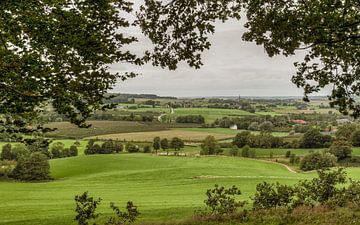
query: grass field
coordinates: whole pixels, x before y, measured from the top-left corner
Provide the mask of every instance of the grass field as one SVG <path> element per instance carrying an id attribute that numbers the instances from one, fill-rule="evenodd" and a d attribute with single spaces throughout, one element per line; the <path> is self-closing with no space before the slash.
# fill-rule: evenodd
<path id="1" fill-rule="evenodd" d="M 167 130 L 171 128 L 176 128 L 193 127 L 198 125 L 190 124 L 167 124 L 155 122 L 151 123 L 146 123 L 127 121 L 88 121 L 89 124 L 93 125 L 89 128 L 80 128 L 67 122 L 56 122 L 45 125 L 51 128 L 57 128 L 57 130 L 46 134 L 50 137 L 63 139 L 66 138 L 71 138 L 78 139 L 93 136 L 101 135 L 105 134 L 122 133 L 137 132 L 152 131 L 156 131 Z"/>
<path id="2" fill-rule="evenodd" d="M 0 208 L 0 224 L 11 225 L 15 224 L 22 225 L 65 225 L 73 224 L 74 212 L 74 196 L 88 190 L 91 195 L 104 198 L 99 211 L 104 213 L 101 218 L 110 213 L 108 205 L 111 200 L 122 206 L 129 200 L 134 201 L 139 207 L 141 214 L 140 222 L 149 221 L 161 221 L 176 220 L 191 215 L 194 209 L 202 206 L 206 190 L 216 184 L 227 186 L 236 185 L 242 190 L 243 194 L 241 198 L 248 200 L 249 196 L 253 194 L 256 184 L 263 181 L 287 183 L 293 183 L 300 179 L 312 177 L 314 174 L 298 174 L 290 173 L 284 166 L 248 159 L 225 157 L 203 157 L 199 158 L 165 157 L 154 156 L 143 154 L 120 154 L 116 155 L 106 155 L 84 156 L 51 160 L 52 176 L 57 179 L 51 182 L 43 183 L 28 183 L 0 181 L 0 194 L 2 201 Z M 353 178 L 359 178 L 359 169 L 349 169 L 354 174 L 358 174 Z"/>
<path id="3" fill-rule="evenodd" d="M 133 200 L 138 207 L 141 215 L 139 222 L 150 221 L 162 221 L 177 220 L 192 215 L 194 209 L 202 207 L 206 189 L 210 188 L 215 184 L 226 186 L 237 185 L 243 193 L 241 199 L 247 200 L 254 193 L 256 184 L 263 181 L 274 182 L 278 181 L 285 184 L 291 184 L 301 179 L 314 177 L 314 173 L 291 173 L 283 166 L 276 164 L 248 159 L 229 157 L 206 157 L 196 158 L 174 157 L 162 157 L 143 154 L 118 154 L 116 155 L 105 155 L 83 156 L 51 160 L 52 176 L 57 179 L 51 182 L 43 183 L 28 183 L 0 181 L 0 194 L 2 201 L 0 208 L 0 224 L 13 225 L 65 225 L 74 224 L 74 196 L 85 191 L 96 197 L 102 197 L 103 201 L 98 211 L 102 213 L 100 220 L 109 215 L 110 211 L 108 207 L 110 201 L 114 201 L 120 206 L 124 206 L 127 200 Z M 360 169 L 349 168 L 348 172 L 355 180 L 360 178 Z"/>
<path id="4" fill-rule="evenodd" d="M 215 134 L 227 134 L 235 136 L 237 133 L 245 131 L 246 130 L 234 130 L 227 128 L 180 128 L 176 130 L 180 130 L 189 131 L 203 132 Z M 271 133 L 273 136 L 282 137 L 288 136 L 288 132 L 271 132 Z M 260 132 L 258 131 L 249 131 L 253 134 L 260 134 Z"/>
<path id="5" fill-rule="evenodd" d="M 155 137 L 160 136 L 158 137 L 170 139 L 174 137 L 178 137 L 188 142 L 199 142 L 205 139 L 209 135 L 213 135 L 216 139 L 220 140 L 225 139 L 232 138 L 235 136 L 232 134 L 226 134 L 209 132 L 197 131 L 186 130 L 176 129 L 163 131 L 145 132 L 122 133 L 94 136 L 88 138 L 110 139 L 117 140 L 138 141 L 152 141 Z"/>
<path id="6" fill-rule="evenodd" d="M 257 114 L 247 112 L 247 111 L 236 109 L 224 109 L 204 108 L 177 108 L 175 109 L 174 110 L 174 114 L 172 114 L 173 117 L 189 115 L 200 115 L 204 116 L 206 123 L 210 123 L 214 122 L 217 118 L 228 117 L 236 117 L 256 115 Z"/>

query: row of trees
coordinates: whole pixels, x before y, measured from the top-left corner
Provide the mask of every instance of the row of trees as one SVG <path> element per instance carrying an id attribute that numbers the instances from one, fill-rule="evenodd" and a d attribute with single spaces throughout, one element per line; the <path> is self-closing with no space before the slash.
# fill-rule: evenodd
<path id="1" fill-rule="evenodd" d="M 247 145 L 253 148 L 276 148 L 280 147 L 284 145 L 283 139 L 279 137 L 275 137 L 268 133 L 263 133 L 259 135 L 255 135 L 248 131 L 244 131 L 239 133 L 234 137 L 233 144 L 240 148 L 241 148 Z"/>
<path id="2" fill-rule="evenodd" d="M 170 141 L 166 138 L 161 139 L 160 137 L 155 137 L 153 140 L 153 148 L 156 152 L 161 149 L 164 151 L 166 151 L 170 148 L 175 149 L 173 150 L 178 151 L 185 147 L 183 140 L 177 137 L 172 138 Z"/>
<path id="3" fill-rule="evenodd" d="M 205 122 L 205 118 L 201 115 L 187 115 L 185 116 L 178 116 L 176 119 L 176 123 L 187 123 L 204 124 Z"/>

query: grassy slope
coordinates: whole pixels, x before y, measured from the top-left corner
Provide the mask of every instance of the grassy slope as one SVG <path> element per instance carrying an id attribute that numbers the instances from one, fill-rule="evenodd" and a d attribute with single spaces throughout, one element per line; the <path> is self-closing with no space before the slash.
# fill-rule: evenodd
<path id="1" fill-rule="evenodd" d="M 110 200 L 116 202 L 122 207 L 128 199 L 134 201 L 142 212 L 141 221 L 156 221 L 175 220 L 191 215 L 194 209 L 203 205 L 204 194 L 206 189 L 217 183 L 224 186 L 237 185 L 243 192 L 242 198 L 246 199 L 253 194 L 256 184 L 263 181 L 289 183 L 294 183 L 299 179 L 313 176 L 313 174 L 294 174 L 287 171 L 283 166 L 260 161 L 226 157 L 185 158 L 179 157 L 161 157 L 142 154 L 122 154 L 116 155 L 80 156 L 79 157 L 51 160 L 52 175 L 58 180 L 52 182 L 44 183 L 24 183 L 0 181 L 0 194 L 2 201 L 0 208 L 0 224 L 49 224 L 54 225 L 59 224 L 71 224 L 74 214 L 74 196 L 88 190 L 92 196 L 101 196 L 104 200 L 100 210 L 109 213 L 107 207 Z M 206 179 L 194 179 L 195 176 L 223 176 L 222 178 Z M 354 178 L 359 178 L 359 169 L 351 169 Z"/>

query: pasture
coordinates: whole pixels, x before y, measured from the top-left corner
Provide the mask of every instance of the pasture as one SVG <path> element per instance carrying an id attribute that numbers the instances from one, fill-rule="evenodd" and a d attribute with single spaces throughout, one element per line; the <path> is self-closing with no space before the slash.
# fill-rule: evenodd
<path id="1" fill-rule="evenodd" d="M 215 134 L 230 134 L 234 136 L 238 133 L 245 131 L 246 130 L 235 130 L 227 128 L 180 128 L 176 130 L 180 130 L 189 131 L 203 132 Z M 278 137 L 283 137 L 288 136 L 288 132 L 271 132 L 272 135 Z M 251 132 L 251 133 L 256 135 L 260 134 L 260 131 L 248 131 Z"/>
<path id="2" fill-rule="evenodd" d="M 176 129 L 172 129 L 164 131 L 144 132 L 122 133 L 109 134 L 105 135 L 101 135 L 89 137 L 89 139 L 96 139 L 94 138 L 103 139 L 123 140 L 132 141 L 152 141 L 155 137 L 160 136 L 158 137 L 170 139 L 174 137 L 178 137 L 188 142 L 200 142 L 205 139 L 209 135 L 213 135 L 216 139 L 221 140 L 233 138 L 235 136 L 232 134 L 227 134 L 207 132 Z"/>
<path id="3" fill-rule="evenodd" d="M 143 122 L 123 121 L 88 121 L 88 125 L 89 124 L 93 125 L 89 128 L 80 128 L 68 122 L 55 122 L 47 124 L 46 127 L 53 128 L 57 128 L 57 130 L 46 134 L 48 137 L 64 139 L 65 138 L 79 139 L 94 136 L 108 134 L 121 133 L 138 132 L 155 131 L 168 130 L 172 128 L 176 128 L 193 127 L 197 125 L 191 124 L 169 124 L 156 122 L 148 123 Z"/>
<path id="4" fill-rule="evenodd" d="M 204 116 L 206 124 L 207 123 L 211 123 L 215 121 L 216 119 L 226 117 L 235 117 L 248 116 L 257 115 L 243 110 L 237 109 L 227 109 L 207 108 L 177 108 L 175 109 L 174 110 L 174 114 L 172 114 L 172 117 L 176 118 L 177 116 L 194 115 L 200 115 Z"/>
<path id="5" fill-rule="evenodd" d="M 100 221 L 110 215 L 111 211 L 108 207 L 111 200 L 122 208 L 128 200 L 132 200 L 139 208 L 141 215 L 139 222 L 155 222 L 178 220 L 191 216 L 194 209 L 202 207 L 206 189 L 211 188 L 215 184 L 226 186 L 237 185 L 243 193 L 241 199 L 247 200 L 254 193 L 256 184 L 263 181 L 274 182 L 278 181 L 287 184 L 294 183 L 301 179 L 314 177 L 314 173 L 291 173 L 282 165 L 260 161 L 235 157 L 205 157 L 195 158 L 155 156 L 146 154 L 118 154 L 114 155 L 104 155 L 82 156 L 50 160 L 52 174 L 54 181 L 42 183 L 29 183 L 0 181 L 0 194 L 2 201 L 0 208 L 0 224 L 13 225 L 65 225 L 74 224 L 74 196 L 88 190 L 90 195 L 104 199 L 98 211 L 102 213 Z M 360 179 L 359 169 L 347 169 L 354 179 Z"/>

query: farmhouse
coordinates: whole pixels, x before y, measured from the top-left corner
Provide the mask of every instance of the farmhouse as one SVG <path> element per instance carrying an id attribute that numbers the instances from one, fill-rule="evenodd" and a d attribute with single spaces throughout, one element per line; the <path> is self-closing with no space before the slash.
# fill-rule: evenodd
<path id="1" fill-rule="evenodd" d="M 237 130 L 238 128 L 236 124 L 235 125 L 231 125 L 229 128 L 233 130 Z"/>

